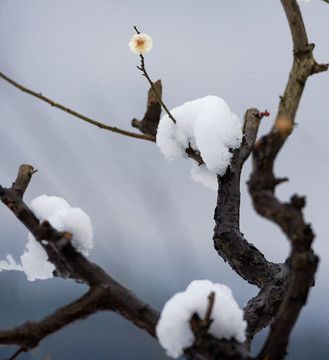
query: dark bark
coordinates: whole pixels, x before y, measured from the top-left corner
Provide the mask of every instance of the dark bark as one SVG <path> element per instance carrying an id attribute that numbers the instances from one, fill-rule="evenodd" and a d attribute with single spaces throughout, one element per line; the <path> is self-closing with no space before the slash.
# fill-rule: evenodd
<path id="1" fill-rule="evenodd" d="M 281 359 L 285 356 L 290 334 L 302 308 L 306 302 L 309 290 L 314 283 L 314 275 L 317 267 L 318 259 L 311 248 L 314 235 L 310 226 L 303 219 L 302 209 L 305 205 L 305 199 L 294 194 L 289 202 L 281 203 L 275 196 L 275 188 L 283 180 L 276 178 L 273 172 L 274 162 L 278 153 L 293 129 L 294 121 L 299 103 L 307 78 L 314 73 L 327 70 L 328 65 L 318 65 L 314 60 L 312 51 L 314 46 L 308 42 L 299 7 L 295 0 L 281 0 L 283 6 L 288 19 L 292 35 L 294 47 L 294 60 L 287 85 L 283 96 L 280 101 L 278 113 L 273 127 L 269 134 L 261 138 L 257 143 L 253 152 L 253 170 L 248 185 L 256 211 L 261 215 L 271 220 L 281 228 L 289 240 L 292 248 L 291 253 L 286 262 L 290 272 L 286 292 L 276 316 L 272 322 L 268 338 L 257 359 Z"/>

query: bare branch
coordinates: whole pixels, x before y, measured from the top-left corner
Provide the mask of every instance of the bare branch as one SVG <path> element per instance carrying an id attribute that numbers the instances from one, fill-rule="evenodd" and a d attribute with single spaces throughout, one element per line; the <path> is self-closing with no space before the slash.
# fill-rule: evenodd
<path id="1" fill-rule="evenodd" d="M 11 79 L 0 72 L 0 77 L 1 77 L 8 82 L 22 91 L 27 93 L 41 100 L 50 104 L 50 105 L 70 114 L 80 119 L 98 127 L 102 129 L 121 134 L 127 136 L 143 140 L 154 141 L 154 137 L 134 133 L 101 123 L 66 107 L 44 96 L 40 93 L 35 92 L 19 84 Z"/>
<path id="2" fill-rule="evenodd" d="M 20 354 L 27 351 L 27 348 L 26 347 L 22 347 L 20 348 L 9 358 L 5 360 L 13 360 L 17 358 Z"/>
<path id="3" fill-rule="evenodd" d="M 268 282 L 262 287 L 257 296 L 248 301 L 248 302 L 244 309 L 245 319 L 248 323 L 248 327 L 246 333 L 248 340 L 250 342 L 254 335 L 268 325 L 276 316 L 286 293 L 290 278 L 290 271 L 287 265 L 281 264 L 278 268 L 277 273 L 273 273 L 268 279 Z"/>
<path id="4" fill-rule="evenodd" d="M 79 299 L 57 310 L 52 314 L 40 321 L 36 322 L 31 322 L 29 321 L 15 328 L 6 330 L 0 330 L 0 344 L 13 345 L 19 345 L 30 349 L 38 346 L 39 342 L 47 336 L 57 331 L 63 327 L 75 321 L 83 319 L 92 314 L 100 310 L 103 310 L 105 301 L 104 297 L 99 288 L 92 289 L 85 295 Z M 110 309 L 110 301 L 108 307 Z"/>
<path id="5" fill-rule="evenodd" d="M 253 170 L 248 185 L 255 209 L 260 215 L 271 220 L 279 225 L 290 241 L 292 248 L 291 254 L 286 263 L 289 270 L 288 281 L 288 288 L 279 308 L 276 319 L 271 323 L 271 329 L 266 342 L 257 359 L 282 359 L 285 355 L 290 333 L 307 298 L 309 289 L 314 283 L 314 275 L 316 270 L 318 259 L 311 248 L 312 241 L 314 236 L 309 224 L 306 224 L 303 218 L 302 209 L 305 204 L 304 199 L 294 195 L 288 203 L 282 203 L 275 197 L 274 192 L 276 186 L 287 179 L 276 179 L 273 173 L 273 167 L 277 154 L 292 131 L 295 117 L 298 106 L 307 78 L 317 72 L 327 70 L 328 66 L 324 65 L 318 65 L 314 60 L 312 51 L 314 46 L 308 43 L 306 33 L 298 4 L 295 0 L 281 0 L 284 9 L 287 16 L 292 35 L 294 47 L 294 61 L 284 95 L 281 99 L 277 116 L 273 127 L 268 135 L 264 136 L 255 144 L 253 154 Z M 262 292 L 246 306 L 246 314 L 256 304 L 255 300 L 262 301 Z M 258 325 L 250 320 L 249 327 L 256 329 Z"/>
<path id="6" fill-rule="evenodd" d="M 146 304 L 134 309 L 134 303 L 133 294 L 125 289 L 125 293 L 120 295 L 127 298 L 126 302 L 131 302 L 128 308 L 127 303 L 123 309 L 121 302 L 125 299 L 116 297 L 116 290 L 103 284 L 102 285 L 93 287 L 83 296 L 75 301 L 65 306 L 58 309 L 50 315 L 46 317 L 42 320 L 37 322 L 27 322 L 15 328 L 6 330 L 0 330 L 0 344 L 11 345 L 18 345 L 28 349 L 32 349 L 38 345 L 40 341 L 64 327 L 78 320 L 84 319 L 90 315 L 99 311 L 109 310 L 117 312 L 133 322 L 138 326 L 146 330 L 151 336 L 155 337 L 155 326 L 159 316 Z M 137 314 L 139 319 L 135 318 Z"/>
<path id="7" fill-rule="evenodd" d="M 294 49 L 294 62 L 284 94 L 280 102 L 277 118 L 283 117 L 287 118 L 292 122 L 294 122 L 295 115 L 307 78 L 314 73 L 328 70 L 328 64 L 324 65 L 318 65 L 314 59 L 313 54 L 314 45 L 308 43 L 308 40 L 299 6 L 295 0 L 281 0 L 285 12 L 288 20 L 292 36 Z"/>
<path id="8" fill-rule="evenodd" d="M 292 246 L 292 251 L 290 257 L 287 261 L 291 272 L 289 285 L 283 301 L 276 318 L 271 325 L 270 333 L 262 351 L 257 358 L 262 359 L 282 359 L 286 353 L 289 336 L 303 306 L 305 305 L 310 287 L 314 285 L 314 275 L 317 267 L 318 259 L 311 248 L 312 241 L 314 236 L 309 225 L 304 222 L 301 210 L 304 205 L 304 199 L 296 196 L 292 197 L 291 202 L 282 204 L 269 194 L 266 195 L 258 193 L 261 198 L 260 203 L 267 202 L 267 210 L 262 211 L 262 215 L 271 219 L 279 225 L 289 238 Z"/>
<path id="9" fill-rule="evenodd" d="M 208 297 L 208 305 L 204 320 L 205 325 L 208 329 L 212 321 L 211 316 L 211 315 L 215 300 L 215 293 L 213 292 L 212 291 Z"/>

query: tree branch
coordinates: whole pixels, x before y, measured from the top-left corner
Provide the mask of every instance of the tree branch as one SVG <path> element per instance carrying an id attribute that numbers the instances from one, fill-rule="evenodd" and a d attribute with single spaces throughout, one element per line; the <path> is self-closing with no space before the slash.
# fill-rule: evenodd
<path id="1" fill-rule="evenodd" d="M 289 282 L 290 271 L 287 265 L 283 264 L 279 264 L 277 273 L 272 274 L 268 281 L 260 290 L 257 296 L 248 301 L 247 305 L 244 308 L 244 315 L 248 325 L 246 332 L 248 342 L 250 342 L 256 333 L 260 331 L 268 325 L 277 315 L 279 309 L 284 298 Z"/>
<path id="2" fill-rule="evenodd" d="M 27 322 L 15 328 L 6 330 L 0 330 L 0 344 L 11 345 L 18 345 L 30 349 L 37 347 L 40 341 L 64 327 L 78 320 L 84 319 L 90 315 L 100 311 L 108 310 L 118 312 L 136 325 L 147 331 L 151 336 L 155 337 L 155 333 L 154 329 L 158 319 L 158 315 L 146 304 L 143 305 L 139 304 L 137 309 L 134 305 L 133 295 L 129 290 L 125 290 L 125 294 L 121 294 L 122 298 L 116 296 L 117 289 L 108 287 L 105 283 L 100 286 L 94 286 L 82 297 L 67 305 L 58 309 L 50 315 L 37 322 Z M 126 302 L 126 305 L 121 304 L 122 301 Z M 127 302 L 131 303 L 127 308 Z M 123 297 L 128 297 L 125 301 Z"/>
<path id="3" fill-rule="evenodd" d="M 231 164 L 224 176 L 218 176 L 219 187 L 218 192 L 217 205 L 214 218 L 216 224 L 214 237 L 213 239 L 215 248 L 221 257 L 243 278 L 252 284 L 262 288 L 270 275 L 278 271 L 277 266 L 272 263 L 267 261 L 262 253 L 251 244 L 246 241 L 240 231 L 240 179 L 242 167 L 249 155 L 253 147 L 255 141 L 260 120 L 260 116 L 257 109 L 251 109 L 246 111 L 244 127 L 244 137 L 240 149 L 235 150 L 231 162 Z"/>
<path id="4" fill-rule="evenodd" d="M 275 264 L 266 260 L 265 256 L 256 248 L 246 240 L 240 230 L 240 216 L 239 212 L 240 206 L 240 178 L 243 165 L 254 148 L 256 138 L 259 125 L 262 117 L 257 109 L 250 109 L 246 111 L 244 119 L 243 131 L 244 135 L 240 148 L 234 151 L 230 166 L 224 176 L 218 177 L 219 183 L 217 205 L 215 212 L 215 225 L 214 244 L 215 248 L 219 254 L 232 268 L 239 275 L 248 282 L 257 286 L 261 289 L 258 295 L 247 304 L 244 310 L 246 319 L 248 323 L 247 336 L 249 342 L 256 332 L 264 328 L 276 315 L 283 299 L 286 288 L 289 272 L 285 264 Z"/>
<path id="5" fill-rule="evenodd" d="M 13 345 L 18 345 L 30 349 L 38 346 L 39 342 L 47 336 L 57 331 L 67 325 L 75 321 L 83 319 L 92 314 L 102 309 L 103 311 L 105 302 L 104 296 L 98 288 L 90 289 L 89 292 L 79 299 L 65 306 L 60 308 L 53 313 L 42 320 L 37 322 L 31 322 L 29 321 L 15 328 L 7 330 L 0 330 L 0 344 Z"/>
<path id="6" fill-rule="evenodd" d="M 20 354 L 27 351 L 26 347 L 22 347 L 18 349 L 10 358 L 6 359 L 7 360 L 13 360 L 17 358 Z"/>
<path id="7" fill-rule="evenodd" d="M 45 337 L 72 322 L 83 318 L 97 311 L 104 310 L 109 310 L 117 312 L 141 328 L 147 331 L 151 336 L 155 337 L 155 329 L 159 316 L 158 312 L 141 300 L 137 296 L 114 280 L 101 268 L 97 265 L 92 263 L 74 249 L 70 241 L 72 236 L 66 232 L 60 232 L 55 229 L 47 222 L 40 223 L 33 213 L 22 200 L 23 194 L 30 180 L 32 167 L 28 165 L 22 165 L 19 170 L 17 178 L 11 188 L 4 188 L 0 185 L 0 198 L 8 207 L 31 232 L 47 252 L 49 259 L 56 267 L 55 275 L 65 278 L 70 278 L 90 286 L 90 290 L 86 295 L 72 303 L 58 310 L 40 322 L 33 323 L 29 322 L 13 329 L 0 331 L 0 344 L 14 344 L 29 348 L 35 347 Z M 47 240 L 46 246 L 41 240 Z"/>
<path id="8" fill-rule="evenodd" d="M 101 123 L 88 117 L 83 115 L 60 104 L 59 104 L 52 100 L 44 96 L 40 93 L 35 92 L 19 84 L 0 72 L 0 77 L 1 77 L 8 82 L 22 91 L 27 93 L 51 105 L 80 119 L 98 127 L 102 129 L 117 133 L 134 138 L 146 140 L 150 141 L 154 141 L 154 137 L 151 136 L 134 133 L 111 126 Z"/>
<path id="9" fill-rule="evenodd" d="M 294 59 L 292 68 L 284 94 L 280 101 L 277 119 L 284 118 L 288 119 L 292 123 L 293 123 L 304 87 L 307 79 L 312 74 L 328 70 L 328 64 L 318 65 L 314 59 L 313 54 L 314 44 L 309 44 L 304 24 L 300 10 L 296 0 L 281 0 L 282 5 L 286 14 L 291 32 L 294 50 Z M 277 129 L 277 121 L 276 121 L 272 130 L 274 133 Z M 285 138 L 282 139 L 284 142 Z"/>
<path id="10" fill-rule="evenodd" d="M 307 78 L 313 74 L 328 69 L 328 65 L 318 65 L 314 60 L 312 51 L 314 46 L 308 43 L 306 33 L 298 4 L 295 0 L 281 0 L 285 12 L 287 16 L 292 35 L 294 47 L 294 59 L 288 82 L 283 96 L 280 102 L 278 113 L 273 127 L 268 135 L 263 136 L 255 145 L 253 153 L 253 170 L 248 185 L 255 209 L 262 216 L 271 220 L 280 226 L 290 241 L 292 248 L 290 256 L 286 263 L 289 273 L 286 293 L 283 299 L 279 301 L 279 308 L 276 319 L 271 323 L 271 329 L 266 342 L 257 359 L 282 359 L 285 355 L 290 333 L 305 302 L 310 288 L 314 283 L 314 274 L 316 270 L 318 259 L 314 254 L 311 246 L 314 235 L 309 225 L 304 222 L 302 210 L 305 204 L 304 198 L 294 195 L 288 203 L 282 203 L 275 197 L 274 192 L 277 185 L 285 179 L 276 179 L 273 173 L 273 167 L 277 154 L 292 131 L 297 110 Z M 256 305 L 258 300 L 261 304 L 264 293 L 260 292 L 258 296 L 250 301 L 246 308 L 246 315 Z M 258 326 L 257 322 L 250 321 L 249 326 L 255 330 Z M 270 289 L 264 289 L 267 293 Z"/>
<path id="11" fill-rule="evenodd" d="M 288 288 L 283 301 L 280 307 L 276 318 L 271 325 L 271 329 L 267 341 L 257 359 L 282 359 L 286 353 L 286 348 L 288 344 L 289 336 L 303 306 L 305 305 L 310 287 L 314 285 L 314 275 L 317 267 L 318 259 L 311 248 L 312 241 L 314 236 L 309 225 L 304 222 L 301 210 L 304 205 L 303 199 L 296 196 L 292 197 L 291 202 L 287 203 L 281 203 L 272 196 L 268 194 L 264 195 L 260 191 L 256 196 L 261 198 L 257 200 L 258 205 L 266 200 L 267 208 L 263 211 L 260 209 L 262 215 L 276 222 L 286 234 L 290 241 L 292 246 L 291 255 L 287 262 L 290 269 L 290 279 Z"/>

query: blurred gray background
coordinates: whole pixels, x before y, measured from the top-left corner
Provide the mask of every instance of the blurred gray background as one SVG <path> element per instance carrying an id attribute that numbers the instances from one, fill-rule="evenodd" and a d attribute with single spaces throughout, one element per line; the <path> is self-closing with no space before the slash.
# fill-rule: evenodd
<path id="1" fill-rule="evenodd" d="M 222 0 L 137 1 L 87 0 L 0 0 L 0 71 L 27 87 L 100 122 L 133 131 L 129 124 L 132 118 L 142 119 L 146 108 L 148 84 L 136 67 L 140 58 L 129 51 L 128 42 L 134 33 L 133 26 L 153 37 L 153 50 L 145 56 L 147 69 L 153 80 L 162 79 L 164 101 L 170 109 L 187 101 L 212 94 L 222 97 L 242 120 L 245 109 L 252 107 L 270 111 L 271 117 L 263 119 L 260 135 L 270 130 L 292 63 L 292 42 L 286 19 L 279 0 L 226 1 Z M 21 163 L 28 163 L 38 169 L 25 195 L 27 203 L 40 194 L 59 195 L 88 213 L 93 223 L 95 246 L 90 257 L 118 281 L 160 310 L 167 299 L 196 279 L 208 279 L 230 285 L 241 307 L 258 291 L 239 278 L 215 252 L 212 243 L 216 193 L 190 179 L 190 163 L 186 160 L 167 163 L 154 144 L 101 130 L 22 92 L 0 79 L 1 128 L 0 133 L 0 184 L 10 186 Z M 307 195 L 306 220 L 311 222 L 317 236 L 313 247 L 321 258 L 317 281 L 292 335 L 287 359 L 325 359 L 329 349 L 328 275 L 329 270 L 328 219 L 329 196 L 328 122 L 328 72 L 309 78 L 298 112 L 296 129 L 279 155 L 276 165 L 276 174 L 281 177 L 288 176 L 291 181 L 278 187 L 278 196 L 285 201 L 294 193 Z M 78 322 L 43 341 L 38 348 L 19 359 L 105 359 L 168 359 L 155 340 L 116 314 L 100 313 L 84 321 Z M 0 328 L 8 328 L 29 320 L 37 320 L 84 293 L 86 286 L 58 279 L 28 282 L 23 273 L 2 271 L 0 275 Z M 284 262 L 290 246 L 279 229 L 254 213 L 245 184 L 250 174 L 250 159 L 244 168 L 242 184 L 241 229 L 247 239 L 256 246 L 272 261 Z M 316 44 L 314 53 L 318 62 L 329 62 L 329 5 L 319 0 L 313 0 L 308 4 L 300 3 L 310 41 Z M 28 232 L 4 206 L 0 206 L 0 260 L 10 253 L 17 259 L 24 252 Z M 8 357 L 16 348 L 0 347 L 0 359 Z M 260 346 L 266 330 L 256 340 L 254 351 Z"/>

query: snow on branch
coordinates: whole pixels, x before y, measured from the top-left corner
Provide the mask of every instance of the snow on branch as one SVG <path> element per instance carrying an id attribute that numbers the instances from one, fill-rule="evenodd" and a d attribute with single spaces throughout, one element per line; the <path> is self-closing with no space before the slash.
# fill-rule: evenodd
<path id="1" fill-rule="evenodd" d="M 79 208 L 71 207 L 67 201 L 59 197 L 53 196 L 42 195 L 32 200 L 30 207 L 40 222 L 47 221 L 58 231 L 65 231 L 72 234 L 71 242 L 75 250 L 86 256 L 88 255 L 90 250 L 93 246 L 93 231 L 90 219 L 88 215 Z M 37 279 L 47 279 L 52 278 L 56 267 L 48 260 L 48 255 L 40 243 L 30 232 L 28 238 L 29 240 L 26 246 L 26 250 L 20 258 L 21 264 L 16 263 L 11 254 L 7 255 L 7 261 L 0 261 L 0 271 L 5 270 L 19 270 L 25 272 L 28 280 L 33 281 Z M 40 240 L 45 244 L 47 244 L 47 240 Z"/>
<path id="2" fill-rule="evenodd" d="M 247 323 L 243 319 L 243 312 L 239 307 L 234 298 L 231 289 L 225 285 L 221 284 L 215 284 L 208 280 L 195 280 L 187 287 L 186 291 L 175 294 L 172 298 L 168 300 L 163 309 L 158 323 L 156 328 L 156 332 L 159 342 L 167 350 L 167 355 L 176 358 L 183 354 L 184 350 L 193 345 L 195 339 L 190 322 L 195 313 L 201 319 L 205 318 L 207 321 L 208 332 L 216 338 L 229 340 L 233 338 L 239 342 L 244 342 L 246 338 L 245 333 Z M 209 294 L 214 294 L 210 300 L 211 306 L 209 310 L 208 301 Z M 210 317 L 211 321 L 206 319 Z"/>
<path id="3" fill-rule="evenodd" d="M 204 164 L 200 165 L 194 159 L 191 175 L 193 180 L 201 182 L 212 189 L 217 190 L 217 175 L 224 175 L 229 164 L 233 154 L 233 150 L 239 148 L 242 140 L 242 127 L 239 118 L 230 109 L 226 102 L 221 98 L 214 96 L 207 96 L 203 98 L 188 102 L 178 107 L 174 108 L 171 112 L 176 119 L 176 123 L 172 122 L 167 114 L 162 117 L 159 124 L 157 133 L 156 142 L 161 151 L 167 160 L 187 158 L 186 148 L 191 148 L 202 157 Z"/>
<path id="4" fill-rule="evenodd" d="M 80 319 L 84 319 L 91 314 L 100 311 L 108 310 L 117 312 L 139 327 L 147 331 L 151 336 L 155 337 L 155 328 L 159 315 L 157 311 L 137 297 L 134 293 L 114 280 L 99 266 L 91 262 L 75 249 L 72 243 L 72 237 L 66 232 L 57 231 L 48 221 L 41 222 L 24 202 L 22 198 L 34 171 L 33 167 L 29 165 L 22 165 L 19 170 L 17 178 L 11 188 L 5 188 L 0 185 L 0 199 L 28 229 L 47 252 L 49 258 L 56 268 L 56 275 L 65 278 L 72 278 L 78 282 L 87 284 L 91 289 L 81 298 L 59 309 L 39 322 L 27 322 L 17 327 L 6 330 L 0 330 L 0 344 L 7 345 L 18 345 L 25 349 L 31 349 L 37 346 L 42 339 L 69 324 Z M 34 206 L 38 216 L 51 218 L 59 207 L 64 211 L 70 209 L 64 199 L 52 199 L 50 204 L 44 208 L 47 198 L 40 198 Z M 7 263 L 13 263 L 10 256 Z"/>

